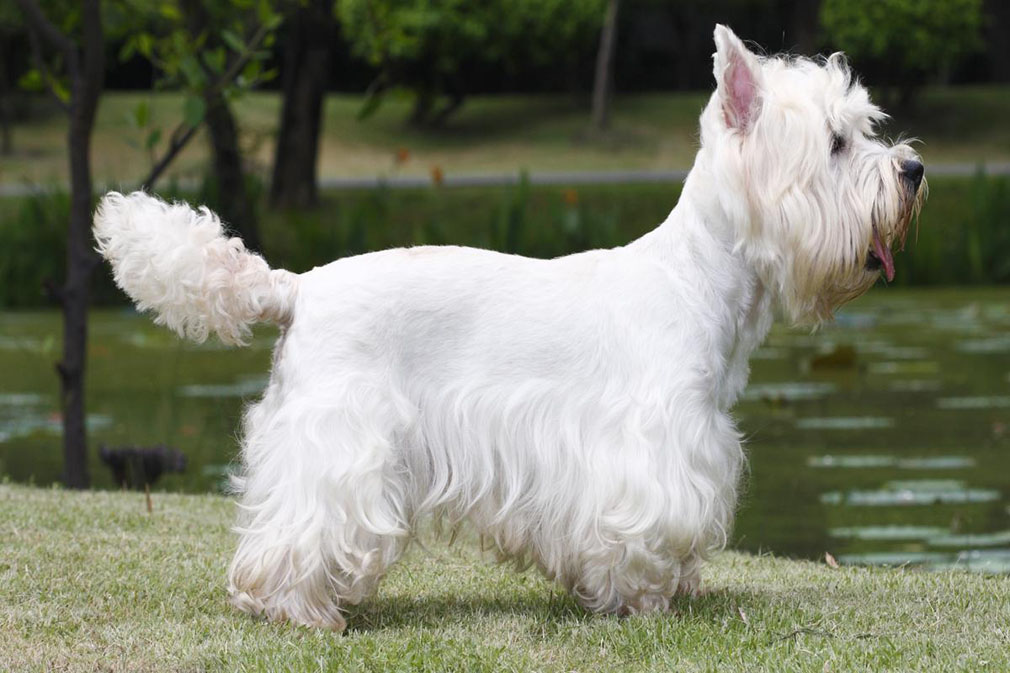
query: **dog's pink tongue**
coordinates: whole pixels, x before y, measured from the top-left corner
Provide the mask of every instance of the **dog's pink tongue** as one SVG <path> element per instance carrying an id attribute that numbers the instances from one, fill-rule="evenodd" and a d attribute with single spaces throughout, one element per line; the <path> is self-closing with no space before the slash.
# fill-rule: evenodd
<path id="1" fill-rule="evenodd" d="M 883 265 L 886 278 L 889 282 L 893 280 L 895 273 L 893 258 L 890 248 L 883 242 L 877 229 L 874 226 L 873 235 L 873 240 L 874 252 Z"/>

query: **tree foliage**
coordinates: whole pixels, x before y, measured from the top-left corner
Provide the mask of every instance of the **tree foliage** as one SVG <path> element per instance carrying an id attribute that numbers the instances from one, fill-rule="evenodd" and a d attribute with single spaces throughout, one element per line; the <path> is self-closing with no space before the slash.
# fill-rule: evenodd
<path id="1" fill-rule="evenodd" d="M 946 72 L 959 60 L 981 46 L 982 0 L 823 0 L 820 18 L 828 40 L 844 51 L 860 66 L 876 70 L 886 83 L 898 86 L 906 100 L 917 86 Z"/>
<path id="2" fill-rule="evenodd" d="M 382 93 L 391 86 L 404 86 L 416 94 L 414 122 L 438 121 L 458 106 L 465 92 L 461 90 L 457 75 L 461 69 L 473 64 L 495 64 L 506 69 L 510 67 L 510 54 L 521 53 L 531 63 L 562 61 L 575 46 L 595 42 L 604 14 L 605 0 L 436 0 L 337 0 L 336 11 L 344 34 L 355 52 L 380 70 L 379 77 L 370 89 L 371 96 L 362 113 L 367 115 L 378 105 Z M 435 99 L 448 95 L 450 103 L 439 112 L 434 109 Z"/>
<path id="3" fill-rule="evenodd" d="M 282 17 L 268 0 L 208 0 L 199 2 L 196 19 L 186 0 L 116 0 L 110 4 L 108 24 L 112 33 L 123 37 L 119 57 L 122 62 L 138 55 L 149 61 L 156 71 L 155 89 L 182 91 L 185 95 L 181 118 L 167 137 L 162 128 L 154 123 L 146 102 L 139 102 L 130 121 L 144 134 L 143 147 L 151 156 L 152 172 L 142 184 L 149 188 L 206 119 L 208 101 L 220 97 L 231 102 L 257 86 L 274 78 L 277 72 L 267 67 L 275 31 Z"/>

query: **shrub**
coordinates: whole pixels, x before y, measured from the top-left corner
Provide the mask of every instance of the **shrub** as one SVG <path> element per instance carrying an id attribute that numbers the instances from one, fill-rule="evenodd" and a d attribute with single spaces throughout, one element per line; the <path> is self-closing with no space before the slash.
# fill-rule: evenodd
<path id="1" fill-rule="evenodd" d="M 269 264 L 300 272 L 342 257 L 398 246 L 455 244 L 547 258 L 584 250 L 622 245 L 652 229 L 662 221 L 678 199 L 679 184 L 596 185 L 573 188 L 531 185 L 525 178 L 516 184 L 502 187 L 392 189 L 382 188 L 324 192 L 321 208 L 311 211 L 262 211 L 262 235 Z M 1010 176 L 989 176 L 981 172 L 970 178 L 932 178 L 920 225 L 909 233 L 907 253 L 896 256 L 897 283 L 905 286 L 1010 283 Z M 42 287 L 46 280 L 60 281 L 63 277 L 68 200 L 66 194 L 51 191 L 0 200 L 0 288 L 0 308 L 28 308 L 48 305 Z M 106 264 L 95 273 L 92 295 L 96 304 L 126 303 L 125 297 L 114 287 Z M 162 195 L 202 201 L 173 187 Z M 215 196 L 208 186 L 205 196 Z"/>

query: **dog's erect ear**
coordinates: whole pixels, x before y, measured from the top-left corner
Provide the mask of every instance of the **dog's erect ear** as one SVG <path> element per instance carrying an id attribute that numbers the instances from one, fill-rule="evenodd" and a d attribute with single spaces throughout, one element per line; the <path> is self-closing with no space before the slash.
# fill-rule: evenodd
<path id="1" fill-rule="evenodd" d="M 721 24 L 716 26 L 714 34 L 716 49 L 714 56 L 714 73 L 717 85 L 717 91 L 721 102 L 726 126 L 746 133 L 759 112 L 761 103 L 760 96 L 760 65 L 756 56 L 747 49 L 736 35 L 727 27 Z"/>

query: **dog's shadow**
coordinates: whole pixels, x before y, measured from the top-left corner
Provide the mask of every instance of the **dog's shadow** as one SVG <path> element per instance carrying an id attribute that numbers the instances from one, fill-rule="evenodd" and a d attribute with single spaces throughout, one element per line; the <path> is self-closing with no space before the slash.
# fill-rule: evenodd
<path id="1" fill-rule="evenodd" d="M 545 588 L 541 585 L 508 596 L 494 595 L 463 595 L 446 593 L 430 594 L 413 597 L 379 595 L 348 612 L 348 634 L 363 634 L 401 628 L 442 630 L 455 626 L 466 628 L 484 620 L 501 620 L 511 617 L 527 623 L 527 628 L 539 636 L 553 635 L 602 620 L 621 622 L 643 619 L 637 616 L 621 617 L 594 614 L 581 607 L 571 596 L 556 588 Z M 771 602 L 770 597 L 753 590 L 720 588 L 695 597 L 680 596 L 673 600 L 669 610 L 657 618 L 675 620 L 683 618 L 721 623 L 728 619 L 740 619 L 741 610 L 758 611 Z"/>

